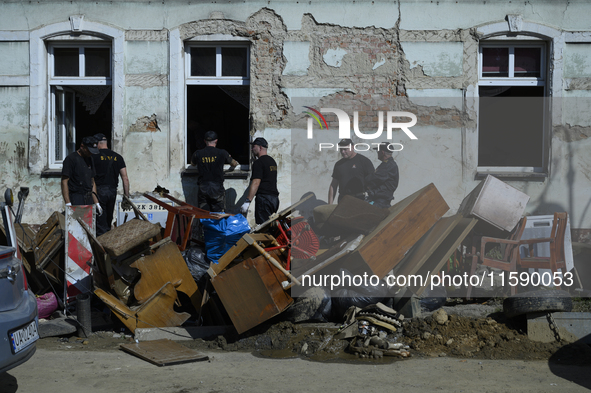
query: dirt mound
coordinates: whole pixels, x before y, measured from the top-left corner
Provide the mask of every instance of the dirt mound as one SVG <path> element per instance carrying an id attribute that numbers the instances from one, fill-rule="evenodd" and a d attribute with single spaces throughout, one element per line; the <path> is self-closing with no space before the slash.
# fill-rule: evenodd
<path id="1" fill-rule="evenodd" d="M 474 318 L 455 315 L 447 315 L 447 322 L 439 323 L 436 316 L 406 320 L 398 333 L 388 335 L 388 341 L 407 344 L 413 357 L 438 357 L 443 356 L 465 358 L 529 360 L 554 360 L 570 364 L 591 364 L 591 349 L 588 345 L 577 343 L 570 344 L 564 342 L 542 343 L 529 340 L 525 332 L 525 319 L 506 320 L 499 314 L 499 321 L 493 318 Z M 350 339 L 339 340 L 332 338 L 339 326 L 328 324 L 295 324 L 288 322 L 282 322 L 271 326 L 262 327 L 250 333 L 247 337 L 241 336 L 218 337 L 213 340 L 198 340 L 182 343 L 194 348 L 209 349 L 220 349 L 228 351 L 251 351 L 264 356 L 282 358 L 298 356 L 320 361 L 345 361 L 354 359 L 354 355 L 347 352 Z"/>

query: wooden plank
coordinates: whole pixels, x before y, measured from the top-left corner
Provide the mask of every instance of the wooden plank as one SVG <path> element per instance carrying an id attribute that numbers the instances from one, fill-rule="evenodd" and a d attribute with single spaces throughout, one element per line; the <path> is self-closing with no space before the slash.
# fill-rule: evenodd
<path id="1" fill-rule="evenodd" d="M 41 244 L 44 240 L 55 227 L 57 227 L 63 231 L 65 230 L 65 216 L 57 212 L 54 212 L 48 219 L 45 223 L 41 225 L 35 237 L 35 242 L 37 245 Z"/>
<path id="2" fill-rule="evenodd" d="M 146 341 L 137 343 L 121 344 L 120 348 L 125 351 L 142 359 L 158 366 L 164 366 L 180 364 L 192 362 L 209 360 L 208 356 L 202 354 L 192 349 L 188 348 L 169 339 L 160 339 L 162 340 Z"/>
<path id="3" fill-rule="evenodd" d="M 21 248 L 23 253 L 32 252 L 35 246 L 35 238 L 36 234 L 35 233 L 28 224 L 24 223 L 14 223 L 18 243 Z"/>
<path id="4" fill-rule="evenodd" d="M 455 227 L 463 217 L 457 214 L 453 216 L 442 218 L 431 228 L 411 250 L 398 265 L 394 272 L 397 275 L 408 275 L 416 273 Z"/>
<path id="5" fill-rule="evenodd" d="M 253 233 L 251 234 L 246 234 L 233 246 L 223 255 L 219 259 L 217 264 L 211 263 L 208 272 L 211 278 L 213 277 L 221 272 L 248 247 L 256 241 L 266 242 L 276 244 L 276 241 L 274 237 L 268 234 L 263 234 Z"/>
<path id="6" fill-rule="evenodd" d="M 437 274 L 452 254 L 477 223 L 479 219 L 471 218 L 462 218 L 436 250 L 432 254 L 417 273 L 418 274 L 425 279 L 422 286 L 408 286 L 408 288 L 418 296 L 420 296 L 427 286 L 430 285 L 430 277 L 426 277 L 429 272 L 429 276 Z"/>
<path id="7" fill-rule="evenodd" d="M 344 263 L 352 273 L 359 271 L 366 271 L 368 266 L 372 273 L 382 278 L 394 268 L 411 248 L 450 208 L 432 183 L 406 198 L 397 204 L 389 208 L 390 214 L 369 234 L 363 240 L 357 249 L 347 257 Z"/>
<path id="8" fill-rule="evenodd" d="M 201 307 L 202 296 L 195 281 L 192 276 L 185 261 L 176 244 L 169 240 L 169 241 L 159 247 L 154 254 L 142 257 L 129 266 L 139 269 L 141 276 L 140 280 L 135 284 L 134 291 L 134 296 L 140 304 L 145 302 L 167 282 L 175 283 L 180 281 L 180 285 L 175 290 L 185 293 L 190 299 L 197 312 Z"/>
<path id="9" fill-rule="evenodd" d="M 35 263 L 38 269 L 43 269 L 49 262 L 58 250 L 63 248 L 65 242 L 64 235 L 64 231 L 60 228 L 58 226 L 54 226 L 48 234 L 43 239 L 41 243 L 37 243 L 37 245 L 34 250 L 35 259 Z"/>

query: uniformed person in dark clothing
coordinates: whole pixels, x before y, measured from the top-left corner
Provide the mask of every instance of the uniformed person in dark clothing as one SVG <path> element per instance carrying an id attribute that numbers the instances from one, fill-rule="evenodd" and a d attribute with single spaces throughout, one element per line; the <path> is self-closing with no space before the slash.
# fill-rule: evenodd
<path id="1" fill-rule="evenodd" d="M 267 154 L 268 143 L 263 137 L 258 137 L 251 143 L 252 147 L 252 153 L 258 158 L 252 165 L 251 183 L 248 192 L 247 198 L 240 210 L 242 214 L 246 215 L 252 200 L 256 195 L 255 208 L 255 220 L 256 224 L 261 224 L 268 220 L 270 216 L 278 211 L 279 205 L 279 193 L 277 189 L 277 164 L 275 160 Z"/>
<path id="2" fill-rule="evenodd" d="M 378 158 L 381 162 L 374 173 L 365 178 L 367 196 L 367 200 L 374 205 L 383 208 L 389 208 L 393 199 L 393 195 L 399 184 L 399 172 L 398 167 L 392 156 L 392 145 L 388 142 L 382 142 L 376 149 Z"/>
<path id="3" fill-rule="evenodd" d="M 129 197 L 129 183 L 125 161 L 122 156 L 107 148 L 107 139 L 104 134 L 101 133 L 94 135 L 98 142 L 99 153 L 92 156 L 96 172 L 95 181 L 99 200 L 106 213 L 98 217 L 96 222 L 97 228 L 96 233 L 97 237 L 107 232 L 111 229 L 116 202 L 119 177 L 122 179 L 124 195 Z"/>
<path id="4" fill-rule="evenodd" d="M 338 201 L 340 202 L 345 195 L 350 195 L 360 199 L 364 199 L 365 184 L 364 179 L 374 172 L 374 167 L 371 161 L 365 156 L 356 153 L 351 139 L 343 139 L 338 144 L 340 153 L 343 158 L 335 164 L 332 175 L 332 181 L 329 187 L 328 196 L 328 204 L 332 204 L 335 198 L 338 189 L 339 195 Z"/>
<path id="5" fill-rule="evenodd" d="M 205 210 L 213 212 L 225 212 L 225 190 L 223 185 L 224 179 L 224 164 L 230 164 L 230 171 L 240 164 L 231 157 L 227 151 L 216 147 L 218 140 L 218 136 L 216 132 L 212 131 L 207 131 L 204 136 L 205 148 L 198 150 L 192 155 L 191 164 L 197 167 L 198 171 L 198 184 L 199 188 L 198 199 L 198 207 Z"/>
<path id="6" fill-rule="evenodd" d="M 97 141 L 94 137 L 84 137 L 78 150 L 68 155 L 64 160 L 62 166 L 62 172 L 61 185 L 62 195 L 66 206 L 79 205 L 96 205 L 98 214 L 102 215 L 102 209 L 96 195 L 96 185 L 94 180 L 95 174 L 95 170 L 91 156 L 94 154 L 98 154 Z"/>

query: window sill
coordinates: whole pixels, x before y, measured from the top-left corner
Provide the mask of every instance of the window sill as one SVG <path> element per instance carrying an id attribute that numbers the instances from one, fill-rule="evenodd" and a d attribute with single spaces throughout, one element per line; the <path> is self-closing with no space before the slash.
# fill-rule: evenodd
<path id="1" fill-rule="evenodd" d="M 249 171 L 241 170 L 235 170 L 231 172 L 225 172 L 224 175 L 224 179 L 247 179 L 250 174 L 250 172 Z M 197 177 L 198 173 L 197 169 L 189 168 L 185 168 L 185 169 L 181 171 L 181 177 Z"/>
<path id="2" fill-rule="evenodd" d="M 41 172 L 41 178 L 49 178 L 60 177 L 61 179 L 62 169 L 46 169 Z"/>
<path id="3" fill-rule="evenodd" d="M 501 180 L 512 181 L 531 181 L 544 182 L 548 176 L 548 173 L 530 172 L 507 172 L 485 171 L 478 171 L 475 176 L 475 180 L 481 180 L 485 178 L 489 175 L 493 176 Z"/>

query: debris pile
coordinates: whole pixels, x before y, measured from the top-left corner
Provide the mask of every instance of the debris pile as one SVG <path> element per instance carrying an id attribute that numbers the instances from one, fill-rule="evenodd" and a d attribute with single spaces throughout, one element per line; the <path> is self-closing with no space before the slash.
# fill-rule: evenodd
<path id="1" fill-rule="evenodd" d="M 141 328 L 177 327 L 182 325 L 217 326 L 232 325 L 240 335 L 262 324 L 283 320 L 298 322 L 313 320 L 344 323 L 333 338 L 349 340 L 347 351 L 362 358 L 409 357 L 409 348 L 417 348 L 430 339 L 452 350 L 475 337 L 447 338 L 441 332 L 448 326 L 462 322 L 437 312 L 430 320 L 430 325 L 418 327 L 412 318 L 421 314 L 420 299 L 433 292 L 433 281 L 448 275 L 476 274 L 477 269 L 494 269 L 495 274 L 527 259 L 520 260 L 519 246 L 537 244 L 535 233 L 525 242 L 526 218 L 522 217 L 528 197 L 489 176 L 466 197 L 456 214 L 448 215 L 449 207 L 433 183 L 426 186 L 387 209 L 381 209 L 355 197 L 345 196 L 338 205 L 313 204 L 312 194 L 274 216 L 259 226 L 226 233 L 225 225 L 213 238 L 216 246 L 200 233 L 199 219 L 210 226 L 233 217 L 228 214 L 210 213 L 172 197 L 163 191 L 155 196 L 147 193 L 143 196 L 168 212 L 165 228 L 150 222 L 131 200 L 123 198 L 136 216 L 98 238 L 94 236 L 92 207 L 76 207 L 65 216 L 56 212 L 37 231 L 25 224 L 19 224 L 19 243 L 31 285 L 39 296 L 52 290 L 63 303 L 79 292 L 93 292 L 132 334 Z M 561 243 L 562 258 L 537 261 L 536 268 L 566 269 L 568 261 L 569 240 Z M 495 263 L 484 243 L 496 240 L 500 243 L 518 245 L 509 252 L 499 253 L 499 260 Z M 441 284 L 441 289 L 462 290 L 461 297 L 470 297 L 472 287 L 482 290 L 469 280 L 453 287 Z M 564 238 L 566 226 L 557 215 L 552 224 L 551 236 Z M 376 279 L 357 284 L 353 279 L 365 275 Z M 412 340 L 405 342 L 400 334 L 405 328 Z M 326 346 L 333 336 L 329 335 L 319 347 Z M 81 244 L 71 250 L 72 238 Z M 161 198 L 168 198 L 175 206 L 163 202 Z M 74 270 L 68 267 L 71 260 L 75 261 Z"/>

